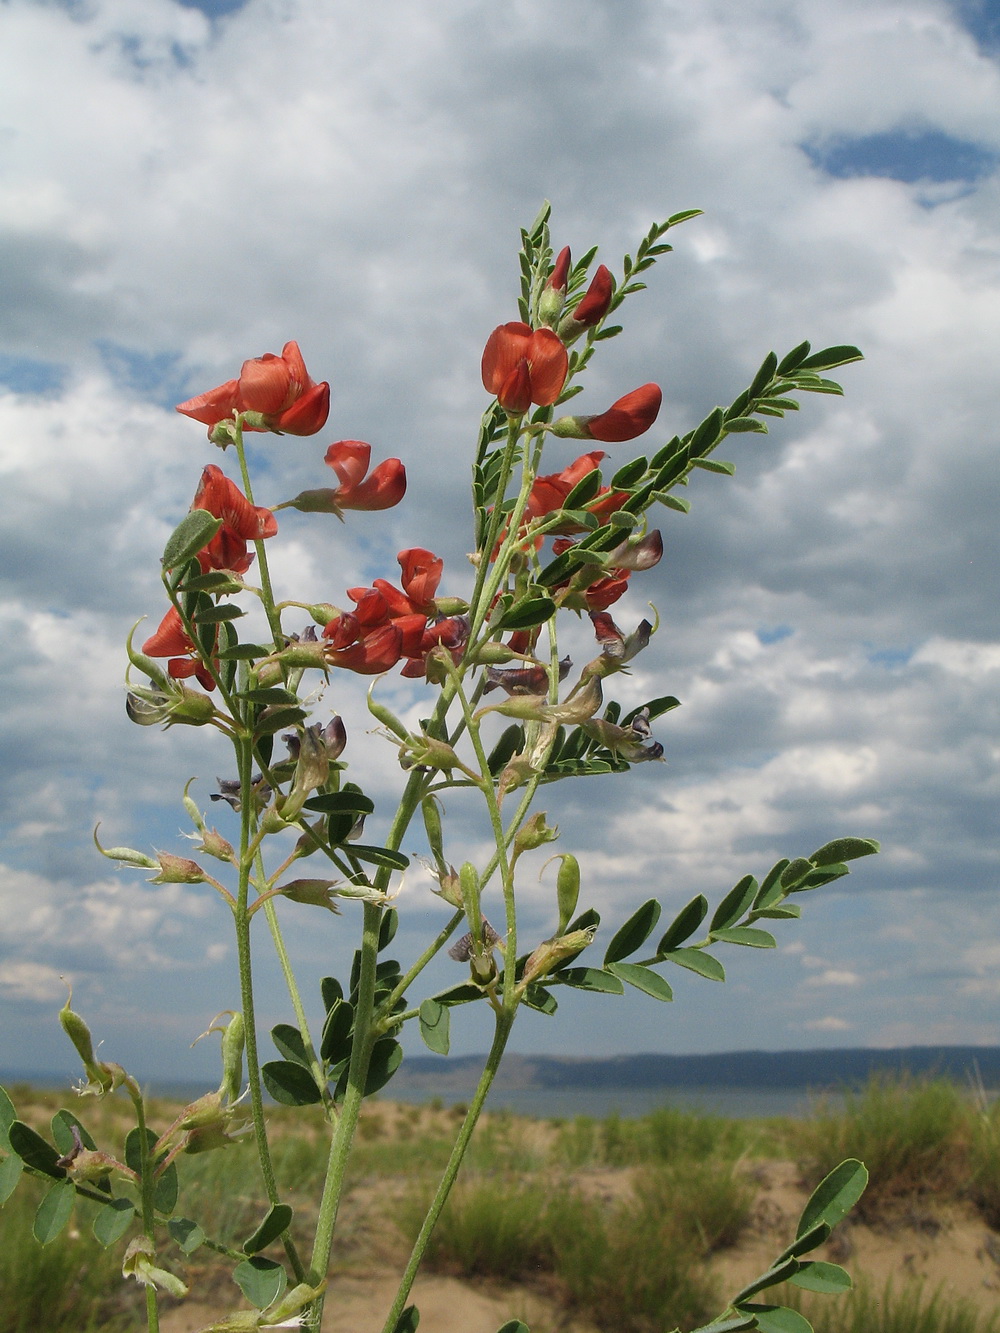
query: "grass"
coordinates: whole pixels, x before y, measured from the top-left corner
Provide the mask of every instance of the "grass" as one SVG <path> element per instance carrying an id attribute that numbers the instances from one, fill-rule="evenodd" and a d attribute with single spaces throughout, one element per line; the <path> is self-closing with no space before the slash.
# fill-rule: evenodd
<path id="1" fill-rule="evenodd" d="M 753 1188 L 723 1159 L 678 1158 L 637 1173 L 630 1189 L 619 1200 L 590 1197 L 550 1171 L 542 1176 L 475 1175 L 454 1192 L 433 1236 L 426 1266 L 461 1276 L 535 1280 L 556 1291 L 566 1308 L 585 1314 L 599 1329 L 625 1333 L 653 1333 L 676 1323 L 689 1326 L 708 1320 L 720 1299 L 704 1265 L 709 1253 L 736 1241 L 749 1220 Z M 424 1191 L 413 1195 L 403 1220 L 413 1238 L 423 1216 Z"/>
<path id="2" fill-rule="evenodd" d="M 666 1107 L 638 1120 L 577 1118 L 567 1122 L 539 1122 L 500 1112 L 486 1118 L 433 1240 L 427 1266 L 468 1278 L 517 1280 L 557 1301 L 556 1324 L 584 1320 L 609 1333 L 660 1333 L 675 1325 L 690 1328 L 716 1315 L 725 1299 L 708 1273 L 711 1254 L 738 1241 L 750 1215 L 754 1189 L 742 1167 L 748 1159 L 795 1157 L 812 1183 L 848 1155 L 867 1161 L 873 1181 L 859 1212 L 868 1221 L 897 1219 L 911 1205 L 966 1199 L 976 1203 L 987 1225 L 1000 1230 L 1000 1104 L 977 1106 L 947 1081 L 873 1081 L 838 1110 L 820 1106 L 811 1122 L 739 1122 Z M 90 1235 L 90 1206 L 82 1205 L 62 1238 L 43 1250 L 29 1234 L 39 1186 L 28 1180 L 4 1209 L 0 1270 L 0 1333 L 116 1333 L 140 1323 L 141 1292 L 120 1279 L 120 1253 L 102 1251 Z M 384 1224 L 368 1229 L 369 1220 L 388 1208 L 411 1236 L 449 1151 L 456 1120 L 453 1110 L 374 1104 L 362 1118 L 349 1177 L 350 1187 L 366 1186 L 353 1213 L 347 1200 L 341 1263 L 370 1262 L 371 1237 L 385 1238 Z M 875 1293 L 863 1286 L 843 1299 L 796 1294 L 818 1333 L 1000 1333 L 1000 1319 L 978 1315 L 974 1305 L 909 1284 Z M 265 1212 L 253 1146 L 248 1142 L 221 1152 L 181 1158 L 181 1212 L 198 1220 L 215 1239 L 238 1246 Z M 269 1107 L 276 1175 L 297 1210 L 292 1230 L 307 1229 L 327 1153 L 319 1115 Z M 111 1099 L 80 1112 L 101 1143 L 117 1148 L 129 1123 Z M 66 1095 L 23 1093 L 17 1100 L 42 1133 Z M 210 1286 L 216 1280 L 212 1257 L 200 1250 L 192 1262 Z M 178 1108 L 157 1103 L 150 1120 L 165 1127 Z M 163 1252 L 169 1267 L 184 1271 L 180 1254 Z M 228 1289 L 229 1278 L 220 1268 L 217 1281 Z"/>
<path id="3" fill-rule="evenodd" d="M 117 1250 L 104 1251 L 90 1233 L 92 1211 L 80 1209 L 73 1225 L 55 1242 L 42 1248 L 31 1234 L 33 1215 L 44 1190 L 35 1181 L 25 1181 L 5 1207 L 3 1215 L 3 1243 L 0 1247 L 0 1330 L 5 1333 L 120 1333 L 138 1326 L 144 1304 L 136 1283 L 124 1284 L 121 1275 L 121 1257 Z"/>
<path id="4" fill-rule="evenodd" d="M 912 1283 L 898 1290 L 890 1283 L 877 1294 L 870 1285 L 862 1283 L 845 1295 L 835 1299 L 815 1298 L 806 1302 L 794 1289 L 780 1289 L 781 1295 L 775 1298 L 803 1311 L 812 1323 L 816 1333 L 1000 1333 L 1000 1316 L 983 1314 L 971 1301 L 948 1298 L 938 1289 L 927 1296 L 921 1283 Z"/>
<path id="5" fill-rule="evenodd" d="M 843 1111 L 819 1110 L 810 1120 L 803 1122 L 797 1135 L 798 1163 L 808 1179 L 817 1182 L 845 1158 L 855 1157 L 865 1162 L 870 1174 L 870 1183 L 854 1215 L 868 1221 L 927 1195 L 956 1198 L 968 1184 L 973 1110 L 956 1085 L 944 1079 L 916 1081 L 875 1077 L 859 1094 L 847 1094 Z"/>

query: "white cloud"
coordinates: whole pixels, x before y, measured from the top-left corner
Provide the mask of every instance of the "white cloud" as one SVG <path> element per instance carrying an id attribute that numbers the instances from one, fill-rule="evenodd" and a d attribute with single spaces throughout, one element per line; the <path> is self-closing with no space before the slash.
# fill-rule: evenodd
<path id="1" fill-rule="evenodd" d="M 966 953 L 955 909 L 995 887 L 1000 718 L 994 704 L 998 474 L 994 366 L 999 322 L 995 177 L 931 207 L 925 192 L 895 180 L 826 178 L 799 145 L 914 126 L 995 146 L 998 73 L 943 3 L 700 0 L 686 7 L 570 0 L 498 10 L 481 0 L 329 8 L 288 0 L 254 0 L 220 25 L 170 0 L 99 0 L 79 9 L 11 0 L 0 46 L 0 218 L 4 353 L 67 366 L 61 394 L 0 394 L 0 458 L 5 504 L 3 786 L 16 910 L 0 936 L 26 967 L 103 966 L 109 995 L 128 968 L 230 964 L 202 915 L 210 896 L 94 878 L 87 841 L 94 821 L 143 847 L 175 836 L 180 785 L 231 768 L 204 732 L 138 733 L 122 717 L 122 638 L 137 617 L 163 613 L 157 560 L 207 461 L 236 466 L 163 403 L 230 377 L 243 359 L 299 338 L 312 373 L 333 381 L 334 413 L 320 441 L 257 439 L 263 501 L 328 482 L 321 449 L 339 435 L 372 439 L 375 457 L 403 457 L 411 491 L 399 511 L 320 523 L 283 511 L 271 565 L 281 595 L 340 603 L 347 587 L 395 574 L 398 548 L 427 543 L 447 557 L 446 592 L 467 587 L 467 448 L 483 403 L 477 364 L 487 330 L 513 313 L 516 229 L 551 195 L 556 239 L 580 252 L 595 238 L 609 263 L 657 216 L 698 203 L 710 216 L 686 225 L 595 372 L 582 411 L 649 378 L 664 383 L 666 405 L 650 449 L 741 389 L 767 348 L 858 341 L 869 360 L 844 372 L 848 399 L 811 400 L 767 437 L 731 440 L 735 482 L 699 474 L 689 487 L 693 514 L 665 518 L 666 557 L 615 612 L 630 625 L 655 601 L 664 629 L 615 690 L 629 704 L 675 692 L 685 707 L 655 724 L 669 761 L 619 780 L 545 789 L 543 803 L 583 861 L 589 897 L 609 914 L 656 892 L 672 905 L 847 831 L 881 837 L 885 856 L 858 864 L 847 889 L 804 899 L 807 980 L 785 939 L 799 997 L 839 985 L 845 1006 L 872 984 L 912 994 L 904 959 L 925 961 L 924 892 L 949 904 L 934 924 L 936 947 L 962 974 L 932 992 L 956 1009 L 940 1031 L 980 1032 L 995 968 Z M 322 697 L 347 718 L 355 773 L 379 800 L 372 836 L 385 827 L 400 774 L 392 746 L 366 740 L 365 680 L 335 678 Z M 859 1010 L 808 1013 L 805 1031 L 901 1032 Z M 456 860 L 482 852 L 483 827 L 451 799 Z M 378 695 L 413 722 L 426 714 L 426 693 L 385 680 Z M 526 874 L 522 897 L 539 920 L 552 909 L 552 885 Z M 819 929 L 863 901 L 834 949 Z M 566 634 L 577 661 L 593 650 L 586 627 Z M 574 455 L 554 444 L 553 469 Z M 896 961 L 874 960 L 874 938 Z"/>

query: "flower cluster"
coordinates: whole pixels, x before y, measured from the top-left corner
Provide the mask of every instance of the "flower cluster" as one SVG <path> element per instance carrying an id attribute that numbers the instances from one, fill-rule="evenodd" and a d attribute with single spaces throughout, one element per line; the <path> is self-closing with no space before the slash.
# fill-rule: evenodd
<path id="1" fill-rule="evenodd" d="M 468 621 L 464 615 L 442 615 L 435 597 L 443 569 L 443 561 L 425 548 L 410 548 L 399 552 L 402 591 L 384 579 L 375 579 L 371 587 L 348 588 L 348 595 L 355 604 L 353 612 L 343 612 L 329 622 L 322 632 L 329 645 L 325 653 L 326 662 L 363 674 L 380 674 L 407 658 L 401 675 L 417 678 L 425 674 L 427 653 L 440 646 L 448 650 L 457 663 L 468 638 Z"/>

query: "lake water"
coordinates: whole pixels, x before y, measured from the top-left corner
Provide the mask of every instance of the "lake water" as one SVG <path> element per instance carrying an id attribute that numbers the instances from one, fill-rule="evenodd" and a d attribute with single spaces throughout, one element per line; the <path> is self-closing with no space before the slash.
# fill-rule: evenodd
<path id="1" fill-rule="evenodd" d="M 603 1088 L 492 1090 L 486 1105 L 487 1110 L 509 1109 L 512 1113 L 543 1118 L 571 1119 L 576 1116 L 603 1118 L 613 1114 L 626 1118 L 639 1117 L 664 1106 L 730 1118 L 805 1117 L 815 1108 L 818 1099 L 805 1089 L 739 1088 L 706 1087 L 702 1088 L 618 1089 Z M 445 1105 L 468 1102 L 473 1092 L 437 1094 L 430 1091 L 394 1087 L 387 1091 L 388 1099 L 424 1105 L 438 1095 Z M 842 1105 L 842 1098 L 832 1095 L 824 1100 L 829 1104 Z"/>

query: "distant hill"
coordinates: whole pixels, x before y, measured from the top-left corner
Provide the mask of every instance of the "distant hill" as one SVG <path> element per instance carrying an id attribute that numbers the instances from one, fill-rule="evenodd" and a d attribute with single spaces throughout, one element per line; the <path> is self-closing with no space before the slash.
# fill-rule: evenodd
<path id="1" fill-rule="evenodd" d="M 633 1054 L 602 1059 L 509 1055 L 497 1076 L 496 1086 L 508 1089 L 610 1088 L 637 1089 L 726 1087 L 739 1088 L 833 1089 L 863 1084 L 873 1074 L 925 1076 L 945 1076 L 962 1083 L 982 1082 L 987 1088 L 1000 1088 L 1000 1047 L 958 1046 L 923 1046 L 885 1049 L 853 1048 L 772 1052 L 751 1051 L 696 1055 Z M 408 1056 L 393 1081 L 395 1088 L 458 1093 L 475 1086 L 486 1057 Z"/>

